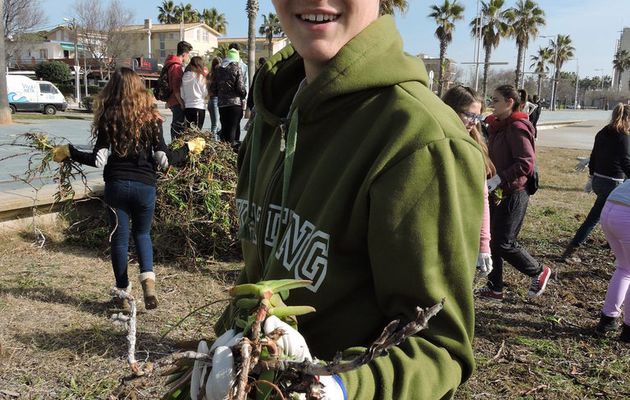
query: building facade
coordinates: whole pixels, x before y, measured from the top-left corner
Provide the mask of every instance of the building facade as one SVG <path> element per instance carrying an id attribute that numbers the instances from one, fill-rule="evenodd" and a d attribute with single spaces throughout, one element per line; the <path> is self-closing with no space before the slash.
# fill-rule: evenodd
<path id="1" fill-rule="evenodd" d="M 269 45 L 268 40 L 264 37 L 256 37 L 256 58 L 263 57 L 268 57 L 269 53 Z M 239 45 L 242 50 L 246 51 L 248 44 L 248 38 L 238 37 L 240 38 L 229 38 L 225 37 L 218 40 L 219 45 L 235 43 Z M 272 41 L 272 54 L 275 54 L 288 45 L 289 41 L 287 37 L 274 37 Z"/>
<path id="2" fill-rule="evenodd" d="M 630 54 L 630 28 L 626 27 L 623 30 L 620 38 L 618 44 L 617 51 L 622 50 L 627 50 Z M 621 91 L 626 91 L 630 90 L 630 69 L 626 69 L 621 75 L 621 81 L 620 87 Z M 619 71 L 615 70 L 613 84 L 616 85 L 619 83 Z"/>

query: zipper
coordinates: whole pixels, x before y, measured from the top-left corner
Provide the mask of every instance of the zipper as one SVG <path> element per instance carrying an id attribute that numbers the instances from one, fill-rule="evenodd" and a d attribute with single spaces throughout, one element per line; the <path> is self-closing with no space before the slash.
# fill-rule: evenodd
<path id="1" fill-rule="evenodd" d="M 259 260 L 262 267 L 260 274 L 262 280 L 265 271 L 267 259 L 264 255 L 265 241 L 265 231 L 267 222 L 267 210 L 271 201 L 271 196 L 280 176 L 282 176 L 284 161 L 283 149 L 281 149 L 281 153 L 274 167 L 274 171 L 265 192 L 261 206 L 261 213 L 257 231 L 257 251 Z M 286 120 L 282 120 L 279 126 L 281 134 L 281 146 L 284 141 L 284 137 L 286 133 Z M 284 210 L 280 209 L 280 224 L 278 230 L 278 236 L 275 240 L 280 240 L 279 236 L 283 213 Z"/>

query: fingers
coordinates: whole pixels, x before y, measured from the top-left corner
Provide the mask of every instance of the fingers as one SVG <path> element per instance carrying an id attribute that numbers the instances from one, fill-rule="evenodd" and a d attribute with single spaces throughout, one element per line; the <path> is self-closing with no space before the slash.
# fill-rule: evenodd
<path id="1" fill-rule="evenodd" d="M 270 316 L 264 323 L 264 332 L 267 334 L 278 328 L 283 330 L 285 333 L 277 342 L 278 346 L 282 349 L 284 355 L 292 358 L 297 361 L 312 360 L 310 352 L 303 336 L 289 325 L 274 316 Z"/>
<path id="2" fill-rule="evenodd" d="M 192 377 L 191 375 L 190 396 L 191 400 L 198 400 L 201 386 L 201 382 L 202 378 L 205 374 L 207 367 L 207 363 L 203 361 L 196 360 L 194 363 Z M 202 353 L 208 354 L 209 350 L 206 341 L 200 341 L 198 345 L 197 352 Z"/>
<path id="3" fill-rule="evenodd" d="M 208 379 L 205 389 L 206 399 L 211 400 L 222 400 L 226 398 L 234 379 L 233 367 L 234 363 L 234 358 L 231 348 L 225 346 L 221 346 L 216 348 L 213 358 L 213 366 Z"/>

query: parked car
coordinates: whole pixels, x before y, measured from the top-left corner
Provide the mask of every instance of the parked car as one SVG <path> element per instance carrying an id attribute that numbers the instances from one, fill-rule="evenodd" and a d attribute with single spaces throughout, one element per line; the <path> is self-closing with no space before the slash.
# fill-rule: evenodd
<path id="1" fill-rule="evenodd" d="M 19 111 L 38 111 L 50 115 L 54 115 L 58 110 L 65 111 L 68 106 L 63 95 L 55 85 L 46 81 L 36 81 L 24 76 L 7 74 L 8 101 L 12 113 Z"/>

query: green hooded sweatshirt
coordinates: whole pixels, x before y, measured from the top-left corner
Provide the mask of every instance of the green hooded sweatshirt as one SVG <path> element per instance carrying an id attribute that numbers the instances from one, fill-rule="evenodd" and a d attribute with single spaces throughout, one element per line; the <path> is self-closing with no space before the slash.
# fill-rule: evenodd
<path id="1" fill-rule="evenodd" d="M 384 16 L 374 22 L 341 49 L 316 79 L 295 94 L 305 76 L 302 58 L 289 46 L 273 57 L 261 70 L 254 86 L 256 118 L 240 153 L 237 207 L 241 221 L 245 266 L 238 283 L 285 278 L 310 279 L 313 283 L 309 288 L 292 291 L 288 305 L 313 305 L 318 312 L 298 318 L 299 328 L 315 358 L 330 360 L 340 350 L 348 359 L 373 342 L 389 322 L 399 318 L 403 323 L 414 319 L 416 306 L 427 307 L 446 299 L 445 308 L 430 321 L 428 328 L 393 348 L 388 354 L 341 376 L 349 399 L 428 399 L 453 397 L 457 387 L 471 375 L 475 367 L 472 348 L 474 317 L 472 289 L 482 216 L 485 173 L 480 148 L 468 135 L 457 115 L 427 88 L 427 73 L 420 60 L 405 54 L 392 17 Z M 216 326 L 218 334 L 231 326 L 231 314 L 228 310 Z"/>

